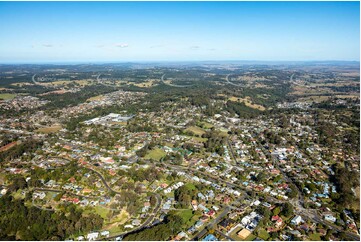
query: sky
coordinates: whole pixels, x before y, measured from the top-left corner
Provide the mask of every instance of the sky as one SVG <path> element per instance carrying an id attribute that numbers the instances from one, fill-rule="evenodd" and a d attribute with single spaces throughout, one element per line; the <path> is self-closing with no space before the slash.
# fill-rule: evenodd
<path id="1" fill-rule="evenodd" d="M 0 2 L 0 63 L 69 62 L 100 62 L 153 61 L 251 60 L 266 61 L 350 60 L 359 61 L 360 57 L 360 2 L 354 2 Z"/>

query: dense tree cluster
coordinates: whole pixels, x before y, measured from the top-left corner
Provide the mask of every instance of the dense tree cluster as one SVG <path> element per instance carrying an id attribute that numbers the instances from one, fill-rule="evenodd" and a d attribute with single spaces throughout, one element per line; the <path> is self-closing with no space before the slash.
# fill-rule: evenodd
<path id="1" fill-rule="evenodd" d="M 169 240 L 171 236 L 180 232 L 182 228 L 182 226 L 188 221 L 184 221 L 183 217 L 177 215 L 174 211 L 170 211 L 165 219 L 162 223 L 146 229 L 128 235 L 123 238 L 124 241 L 164 241 Z"/>
<path id="2" fill-rule="evenodd" d="M 221 135 L 221 134 L 219 131 L 211 130 L 202 135 L 202 138 L 206 138 L 208 139 L 204 142 L 204 146 L 207 152 L 216 152 L 220 155 L 222 155 L 224 154 L 224 150 L 223 145 L 224 145 L 226 141 L 226 137 Z"/>
<path id="3" fill-rule="evenodd" d="M 42 146 L 42 141 L 37 140 L 33 139 L 30 139 L 23 141 L 19 144 L 5 151 L 0 152 L 0 161 L 6 161 L 14 159 L 19 157 L 24 154 L 22 153 L 34 154 L 36 150 Z"/>
<path id="4" fill-rule="evenodd" d="M 340 195 L 337 201 L 341 206 L 348 207 L 355 201 L 355 197 L 351 189 L 356 187 L 359 186 L 360 180 L 359 181 L 359 176 L 360 176 L 358 172 L 354 170 L 351 170 L 351 171 L 344 167 L 336 167 L 335 175 L 331 178 L 335 183 L 337 187 L 337 189 Z"/>
<path id="5" fill-rule="evenodd" d="M 224 109 L 232 114 L 236 114 L 240 117 L 245 118 L 253 118 L 257 116 L 262 112 L 258 110 L 251 108 L 247 106 L 243 103 L 235 102 L 231 101 L 227 101 L 226 107 Z"/>
<path id="6" fill-rule="evenodd" d="M 85 102 L 88 98 L 107 93 L 112 92 L 117 90 L 116 88 L 99 85 L 90 85 L 92 86 L 87 86 L 82 89 L 81 92 L 76 93 L 76 95 L 73 93 L 68 92 L 63 94 L 55 94 L 43 96 L 42 98 L 47 100 L 51 102 L 46 104 L 45 108 L 48 109 L 57 109 L 69 106 L 74 106 L 80 103 L 81 103 Z"/>
<path id="7" fill-rule="evenodd" d="M 74 234 L 78 234 L 102 228 L 103 220 L 99 215 L 93 214 L 83 215 L 81 210 L 77 209 L 74 205 L 68 205 L 59 211 L 42 210 L 32 206 L 29 207 L 24 205 L 24 200 L 16 199 L 9 195 L 5 195 L 0 198 L 0 239 L 5 240 L 63 240 Z"/>
<path id="8" fill-rule="evenodd" d="M 119 170 L 118 174 L 122 176 L 123 175 L 125 175 L 131 178 L 136 182 L 138 181 L 141 182 L 145 180 L 152 182 L 152 181 L 161 179 L 163 175 L 162 172 L 155 167 L 153 166 L 150 167 L 145 169 L 141 169 L 134 167 L 133 167 L 126 171 L 120 170 Z"/>
<path id="9" fill-rule="evenodd" d="M 184 185 L 175 190 L 174 194 L 175 198 L 176 201 L 179 202 L 179 206 L 182 208 L 189 208 L 191 204 L 192 199 L 195 199 L 197 194 L 198 190 L 196 187 L 191 184 L 187 184 L 185 185 Z"/>

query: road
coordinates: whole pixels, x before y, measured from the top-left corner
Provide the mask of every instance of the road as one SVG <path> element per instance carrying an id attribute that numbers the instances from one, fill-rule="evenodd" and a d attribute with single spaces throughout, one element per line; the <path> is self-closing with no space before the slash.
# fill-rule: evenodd
<path id="1" fill-rule="evenodd" d="M 228 137 L 227 137 L 226 141 L 230 151 L 233 159 L 234 161 L 233 165 L 237 165 L 237 162 L 236 157 L 234 153 L 233 149 Z"/>
<path id="2" fill-rule="evenodd" d="M 83 168 L 87 169 L 95 173 L 99 177 L 106 188 L 112 192 L 116 193 L 117 194 L 121 194 L 121 192 L 113 190 L 108 184 L 103 176 L 97 171 L 91 168 L 84 166 L 83 167 Z"/>
<path id="3" fill-rule="evenodd" d="M 32 77 L 32 82 L 36 85 L 40 85 L 40 83 L 36 82 L 35 79 L 36 74 L 35 73 Z"/>
<path id="4" fill-rule="evenodd" d="M 213 228 L 213 226 L 219 223 L 228 213 L 231 209 L 229 206 L 225 206 L 225 207 L 224 211 L 220 214 L 214 219 L 202 230 L 195 235 L 192 240 L 195 241 L 199 240 L 201 238 L 207 233 L 209 229 Z"/>
<path id="5" fill-rule="evenodd" d="M 192 240 L 198 240 L 204 236 L 207 232 L 210 228 L 211 229 L 223 219 L 228 213 L 234 209 L 236 209 L 238 208 L 233 206 L 236 204 L 238 204 L 245 199 L 245 198 L 249 196 L 245 193 L 243 193 L 243 195 L 229 205 L 224 206 L 224 211 L 220 214 L 213 220 L 202 230 L 195 235 Z M 233 240 L 233 239 L 226 235 L 220 232 L 220 234 L 228 239 Z"/>
<path id="6" fill-rule="evenodd" d="M 164 78 L 165 74 L 163 74 L 161 78 L 162 83 L 169 86 L 176 87 L 184 88 L 187 87 L 191 87 L 194 85 L 179 85 L 167 83 L 164 81 Z"/>
<path id="7" fill-rule="evenodd" d="M 159 194 L 155 193 L 152 193 L 152 195 L 154 195 L 156 199 L 156 205 L 152 212 L 148 218 L 141 226 L 134 229 L 125 233 L 123 233 L 110 237 L 106 238 L 107 240 L 110 239 L 127 235 L 128 234 L 136 232 L 141 230 L 147 227 L 151 224 L 158 213 L 160 209 L 161 202 L 161 198 Z M 121 194 L 121 192 L 113 190 L 108 184 L 103 176 L 98 172 L 88 167 L 83 167 L 90 170 L 99 176 L 103 183 L 107 188 L 109 190 L 117 194 Z"/>
<path id="8" fill-rule="evenodd" d="M 100 81 L 100 79 L 99 79 L 102 74 L 98 74 L 96 78 L 96 81 L 97 83 L 107 87 L 115 87 L 115 88 L 118 86 L 114 85 L 106 84 Z"/>
<path id="9" fill-rule="evenodd" d="M 345 232 L 347 236 L 353 240 L 360 240 L 360 236 L 356 234 L 350 232 L 346 232 L 335 225 L 323 220 L 321 216 L 317 214 L 316 210 L 310 209 L 306 209 L 304 206 L 305 202 L 304 201 L 304 197 L 302 193 L 298 187 L 293 181 L 286 173 L 282 171 L 278 165 L 277 159 L 276 159 L 275 155 L 273 155 L 261 145 L 259 145 L 264 153 L 266 154 L 266 153 L 270 155 L 271 156 L 273 165 L 281 172 L 286 181 L 287 181 L 295 186 L 297 190 L 298 195 L 297 196 L 297 200 L 290 200 L 290 203 L 296 208 L 296 212 L 301 215 L 305 218 L 305 217 L 317 223 L 320 223 L 338 232 Z"/>
<path id="10" fill-rule="evenodd" d="M 141 230 L 149 226 L 156 216 L 160 210 L 161 202 L 162 201 L 160 195 L 156 193 L 152 193 L 152 195 L 154 195 L 156 199 L 156 205 L 148 219 L 140 226 L 130 231 L 106 238 L 104 239 L 107 240 L 114 239 L 118 237 L 124 236 L 130 233 L 133 233 Z M 88 167 L 83 166 L 81 167 L 91 171 L 98 175 L 105 187 L 112 192 L 117 193 L 115 194 L 120 194 L 121 192 L 113 190 L 108 184 L 102 174 L 101 174 L 97 171 L 93 169 Z M 54 191 L 63 192 L 62 190 L 42 189 L 50 191 L 48 190 Z M 53 158 L 57 158 L 64 159 L 70 161 L 69 159 L 61 157 L 50 157 Z M 87 196 L 82 196 L 75 194 L 73 194 L 81 197 L 85 197 Z M 72 193 L 67 192 L 71 195 Z"/>
<path id="11" fill-rule="evenodd" d="M 229 81 L 229 77 L 230 75 L 229 73 L 226 77 L 226 79 L 227 83 L 232 85 L 235 86 L 239 87 L 243 87 L 244 86 L 240 84 L 236 84 Z"/>
<path id="12" fill-rule="evenodd" d="M 155 195 L 157 202 L 157 203 L 150 216 L 142 225 L 130 231 L 126 232 L 116 235 L 103 239 L 106 240 L 110 240 L 114 239 L 118 237 L 122 237 L 121 238 L 129 234 L 134 233 L 140 231 L 145 228 L 149 226 L 159 212 L 161 204 L 161 199 L 159 194 L 155 193 L 152 194 Z"/>
<path id="13" fill-rule="evenodd" d="M 293 76 L 296 74 L 293 73 L 290 78 L 290 82 L 294 81 L 293 80 Z"/>

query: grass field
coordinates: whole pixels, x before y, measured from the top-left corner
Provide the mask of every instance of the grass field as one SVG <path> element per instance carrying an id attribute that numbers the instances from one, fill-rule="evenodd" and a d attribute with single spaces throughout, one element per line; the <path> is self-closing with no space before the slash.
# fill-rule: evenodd
<path id="1" fill-rule="evenodd" d="M 305 97 L 302 97 L 298 98 L 298 101 L 305 102 L 315 102 L 317 103 L 325 101 L 331 98 L 331 96 L 309 96 Z"/>
<path id="2" fill-rule="evenodd" d="M 242 238 L 238 237 L 237 233 L 243 229 L 239 227 L 240 228 L 238 228 L 234 230 L 233 230 L 231 234 L 229 234 L 229 238 L 230 237 L 236 241 L 241 241 L 241 239 Z"/>
<path id="3" fill-rule="evenodd" d="M 148 152 L 148 154 L 146 154 L 145 159 L 151 159 L 158 160 L 158 161 L 167 154 L 162 150 L 158 148 L 157 148 L 155 149 L 154 149 Z"/>
<path id="4" fill-rule="evenodd" d="M 73 81 L 83 87 L 85 86 L 92 85 L 93 84 L 93 80 L 75 80 L 77 81 Z"/>
<path id="5" fill-rule="evenodd" d="M 321 238 L 319 233 L 315 233 L 313 234 L 312 234 L 309 236 L 312 241 L 321 241 Z"/>
<path id="6" fill-rule="evenodd" d="M 0 95 L 0 99 L 7 100 L 9 100 L 14 98 L 18 95 L 17 94 L 7 93 L 1 93 Z"/>
<path id="7" fill-rule="evenodd" d="M 110 210 L 104 207 L 100 206 L 95 206 L 94 208 L 96 213 L 100 215 L 100 216 L 106 220 L 107 220 L 107 215 Z"/>
<path id="8" fill-rule="evenodd" d="M 193 126 L 189 127 L 185 130 L 188 131 L 189 131 L 196 135 L 202 136 L 201 135 L 207 132 L 203 131 L 205 130 L 201 128 L 196 126 Z"/>
<path id="9" fill-rule="evenodd" d="M 34 84 L 33 83 L 25 82 L 21 82 L 19 83 L 12 83 L 11 85 L 20 87 L 27 86 L 33 86 Z"/>
<path id="10" fill-rule="evenodd" d="M 228 129 L 226 129 L 222 127 L 218 130 L 220 131 L 219 135 L 224 137 L 228 137 Z"/>
<path id="11" fill-rule="evenodd" d="M 194 224 L 193 220 L 191 220 L 192 216 L 193 216 L 192 211 L 191 209 L 187 209 L 183 210 L 179 210 L 177 213 L 181 218 L 182 216 L 183 221 L 188 225 L 186 226 L 190 226 Z"/>
<path id="12" fill-rule="evenodd" d="M 136 86 L 139 87 L 143 87 L 147 88 L 151 87 L 155 85 L 156 80 L 152 79 L 150 80 L 145 81 L 147 82 L 137 83 L 132 84 Z"/>
<path id="13" fill-rule="evenodd" d="M 244 98 L 241 98 L 233 96 L 229 98 L 230 101 L 237 102 L 242 102 L 247 106 L 251 108 L 261 110 L 259 111 L 264 111 L 265 109 L 266 108 L 261 105 L 255 104 L 252 102 L 250 97 L 248 96 Z"/>
<path id="14" fill-rule="evenodd" d="M 254 234 L 252 234 L 248 236 L 245 240 L 246 241 L 252 241 L 257 238 Z"/>
<path id="15" fill-rule="evenodd" d="M 97 96 L 92 97 L 88 99 L 86 100 L 88 101 L 98 101 L 104 99 L 104 96 L 103 95 L 99 95 Z"/>
<path id="16" fill-rule="evenodd" d="M 206 142 L 207 140 L 207 138 L 196 137 L 192 137 L 192 139 L 196 142 Z"/>
<path id="17" fill-rule="evenodd" d="M 191 190 L 195 190 L 196 189 L 195 185 L 191 183 L 186 183 L 188 184 L 184 185 L 187 189 Z"/>
<path id="18" fill-rule="evenodd" d="M 36 132 L 43 133 L 53 133 L 58 131 L 63 128 L 62 127 L 61 125 L 56 125 L 48 127 L 40 128 L 37 130 L 36 131 Z"/>
<path id="19" fill-rule="evenodd" d="M 267 231 L 263 229 L 260 229 L 258 233 L 259 237 L 264 240 L 267 240 L 269 237 L 269 235 Z"/>
<path id="20" fill-rule="evenodd" d="M 105 230 L 110 230 L 108 231 L 112 234 L 115 234 L 121 232 L 120 228 L 119 230 L 119 225 L 126 223 L 129 218 L 129 214 L 124 210 L 122 210 L 119 215 L 118 215 L 112 219 L 108 224 L 107 222 L 103 228 Z"/>
<path id="21" fill-rule="evenodd" d="M 201 122 L 199 126 L 200 126 L 205 129 L 210 129 L 215 126 L 211 124 L 206 122 Z"/>

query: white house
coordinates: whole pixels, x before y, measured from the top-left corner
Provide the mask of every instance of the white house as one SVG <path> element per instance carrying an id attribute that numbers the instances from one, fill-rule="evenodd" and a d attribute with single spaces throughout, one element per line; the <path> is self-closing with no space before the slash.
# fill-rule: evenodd
<path id="1" fill-rule="evenodd" d="M 291 224 L 298 225 L 302 222 L 302 217 L 298 215 L 296 216 L 291 220 Z"/>
<path id="2" fill-rule="evenodd" d="M 99 236 L 99 233 L 98 232 L 95 232 L 87 234 L 86 238 L 90 241 L 92 240 L 96 240 Z"/>
<path id="3" fill-rule="evenodd" d="M 139 226 L 141 222 L 139 219 L 135 219 L 132 221 L 132 225 L 137 226 Z"/>
<path id="4" fill-rule="evenodd" d="M 246 226 L 249 222 L 250 224 L 251 218 L 249 216 L 246 216 L 242 218 L 241 222 L 243 226 Z"/>
<path id="5" fill-rule="evenodd" d="M 336 223 L 336 219 L 333 215 L 329 214 L 327 215 L 325 215 L 324 218 L 326 220 L 334 223 L 335 221 Z"/>
<path id="6" fill-rule="evenodd" d="M 101 236 L 109 237 L 110 232 L 108 231 L 101 231 L 100 235 L 101 233 Z"/>

